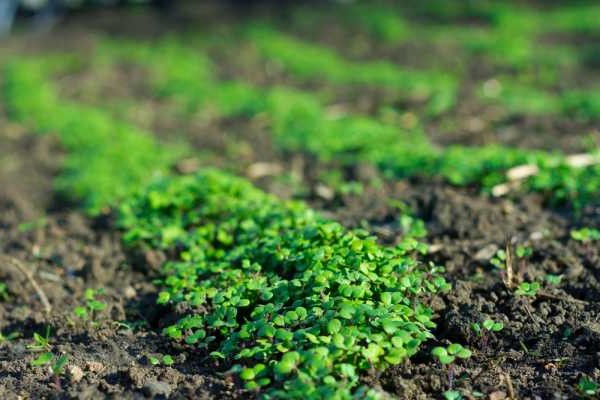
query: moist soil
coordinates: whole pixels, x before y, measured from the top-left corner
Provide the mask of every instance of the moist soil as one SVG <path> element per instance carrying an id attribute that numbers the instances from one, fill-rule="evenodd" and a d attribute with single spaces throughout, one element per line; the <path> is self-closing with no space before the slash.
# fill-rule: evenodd
<path id="1" fill-rule="evenodd" d="M 600 226 L 600 209 L 591 207 L 576 215 L 567 209 L 548 205 L 541 196 L 516 193 L 512 198 L 493 199 L 474 188 L 455 188 L 441 181 L 417 179 L 399 181 L 386 179 L 372 166 L 323 164 L 304 154 L 282 154 L 268 141 L 267 127 L 259 120 L 232 119 L 207 122 L 201 118 L 181 122 L 169 112 L 169 101 L 152 99 L 141 79 L 123 79 L 134 74 L 125 67 L 104 81 L 123 81 L 115 97 L 140 104 L 145 113 L 127 116 L 168 141 L 174 131 L 208 155 L 182 160 L 174 168 L 184 174 L 206 164 L 216 165 L 251 178 L 257 185 L 284 198 L 302 198 L 325 215 L 351 227 L 367 227 L 385 244 L 394 245 L 403 235 L 398 209 L 390 200 L 403 201 L 427 226 L 428 260 L 445 266 L 454 290 L 434 300 L 433 307 L 437 316 L 436 340 L 429 343 L 415 357 L 401 365 L 364 378 L 365 382 L 404 399 L 441 398 L 441 393 L 450 388 L 461 388 L 468 399 L 480 392 L 489 399 L 578 399 L 576 385 L 582 375 L 600 380 L 600 252 L 596 246 L 570 240 L 569 229 L 579 226 Z M 0 300 L 0 329 L 4 336 L 18 335 L 0 343 L 0 398 L 157 398 L 241 399 L 254 398 L 228 370 L 230 365 L 214 361 L 203 352 L 174 343 L 160 334 L 162 328 L 172 322 L 178 311 L 155 305 L 157 290 L 152 282 L 166 256 L 158 252 L 138 253 L 124 247 L 110 214 L 91 219 L 53 194 L 52 179 L 60 169 L 62 150 L 52 135 L 40 136 L 8 121 L 0 114 L 0 282 L 7 283 L 7 297 Z M 559 285 L 545 284 L 536 298 L 517 296 L 489 261 L 498 249 L 512 248 L 525 244 L 533 249 L 532 255 L 514 262 L 515 282 L 544 278 L 548 274 L 563 275 Z M 48 369 L 29 365 L 37 355 L 28 348 L 34 332 L 44 334 L 48 329 L 53 352 L 69 355 L 65 373 L 56 380 Z M 553 143 L 566 152 L 582 149 L 565 138 L 569 122 L 524 118 L 511 121 L 518 132 L 529 132 L 532 124 L 540 124 L 544 143 Z M 456 341 L 474 350 L 474 357 L 449 369 L 434 363 L 428 353 L 433 346 Z M 84 304 L 86 288 L 103 288 L 97 298 L 107 304 L 105 309 L 84 319 L 75 316 L 73 309 Z M 85 82 L 94 82 L 94 75 L 76 77 L 61 87 L 68 97 L 93 103 L 99 94 L 86 98 Z M 360 182 L 363 189 L 357 194 L 347 194 L 324 177 L 333 170 L 339 171 L 342 180 Z M 482 338 L 474 334 L 470 324 L 488 319 L 504 322 L 504 329 Z M 477 115 L 494 142 L 503 141 L 489 131 L 498 122 L 464 105 L 460 115 Z M 468 131 L 450 142 L 481 145 L 480 131 Z M 531 142 L 528 135 L 516 135 L 508 141 L 511 145 L 540 147 L 540 137 Z M 150 358 L 173 355 L 174 365 L 152 365 Z M 37 283 L 53 308 L 47 313 L 31 280 Z M 20 271 L 29 271 L 30 279 Z"/>

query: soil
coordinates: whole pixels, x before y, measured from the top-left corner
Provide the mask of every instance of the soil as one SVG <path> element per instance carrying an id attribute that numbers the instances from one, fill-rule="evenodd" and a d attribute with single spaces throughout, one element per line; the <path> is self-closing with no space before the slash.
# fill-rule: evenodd
<path id="1" fill-rule="evenodd" d="M 430 244 L 429 260 L 444 266 L 455 289 L 433 302 L 438 324 L 434 340 L 410 361 L 379 374 L 365 377 L 365 382 L 405 399 L 441 398 L 442 391 L 454 386 L 473 396 L 479 391 L 491 399 L 578 399 L 577 382 L 584 375 L 600 381 L 600 250 L 596 245 L 577 242 L 569 237 L 571 227 L 600 225 L 600 207 L 591 206 L 577 215 L 565 208 L 548 207 L 539 195 L 516 194 L 511 198 L 493 199 L 474 188 L 457 188 L 437 180 L 412 179 L 401 181 L 387 179 L 371 166 L 324 164 L 305 154 L 281 154 L 268 139 L 267 128 L 260 118 L 249 121 L 245 119 L 209 120 L 198 114 L 184 121 L 172 112 L 168 101 L 152 98 L 141 74 L 132 73 L 129 66 L 121 66 L 100 77 L 86 70 L 61 84 L 64 96 L 93 104 L 110 92 L 111 98 L 137 105 L 139 112 L 122 116 L 156 134 L 163 140 L 172 140 L 175 131 L 203 152 L 196 159 L 182 160 L 175 169 L 188 172 L 208 163 L 248 176 L 259 186 L 282 197 L 300 197 L 326 215 L 350 227 L 367 227 L 385 244 L 394 244 L 402 235 L 398 209 L 389 200 L 403 200 L 425 222 L 428 232 L 425 241 Z M 123 247 L 110 214 L 92 219 L 53 196 L 52 180 L 60 168 L 62 150 L 54 136 L 38 136 L 0 116 L 0 281 L 8 285 L 8 298 L 0 302 L 0 330 L 6 337 L 13 333 L 19 336 L 0 342 L 0 399 L 33 398 L 151 398 L 248 399 L 255 395 L 242 389 L 239 381 L 225 372 L 230 366 L 210 360 L 205 353 L 175 344 L 160 334 L 162 328 L 174 320 L 175 310 L 155 305 L 157 290 L 152 283 L 165 256 L 155 252 L 137 253 Z M 582 127 L 570 119 L 529 117 L 510 120 L 511 134 L 491 129 L 500 123 L 493 113 L 482 113 L 474 101 L 459 104 L 458 119 L 479 118 L 481 129 L 456 129 L 457 135 L 439 134 L 438 121 L 428 123 L 428 133 L 438 143 L 484 144 L 489 142 L 576 152 L 585 147 L 569 133 Z M 537 298 L 515 296 L 499 271 L 488 262 L 497 250 L 524 244 L 534 249 L 532 255 L 514 262 L 515 282 L 544 278 L 549 274 L 564 276 L 558 285 L 545 284 Z M 27 348 L 34 332 L 42 334 L 48 329 L 54 352 L 69 355 L 66 373 L 57 381 L 47 369 L 31 367 L 29 362 L 37 356 Z M 456 341 L 474 350 L 474 356 L 449 370 L 432 362 L 429 352 L 434 345 Z M 84 305 L 86 288 L 103 288 L 99 298 L 107 308 L 84 321 L 73 313 L 74 307 Z M 361 182 L 363 189 L 359 194 L 345 194 L 323 177 L 334 169 L 340 171 L 343 179 Z M 483 339 L 474 334 L 470 325 L 488 318 L 504 322 L 504 329 Z M 27 270 L 48 298 L 53 311 L 46 313 L 37 291 L 14 263 Z M 174 365 L 151 365 L 150 358 L 173 355 Z M 98 19 L 94 26 L 77 29 L 92 41 Z M 584 126 L 598 140 L 592 122 Z M 539 128 L 540 135 L 521 134 Z"/>

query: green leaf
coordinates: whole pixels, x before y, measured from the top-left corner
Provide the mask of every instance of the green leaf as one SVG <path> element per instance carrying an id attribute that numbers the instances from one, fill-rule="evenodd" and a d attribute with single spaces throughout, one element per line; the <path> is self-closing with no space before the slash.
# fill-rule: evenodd
<path id="1" fill-rule="evenodd" d="M 335 334 L 339 332 L 342 326 L 341 321 L 337 319 L 333 319 L 329 321 L 327 325 L 327 330 L 329 334 Z"/>
<path id="2" fill-rule="evenodd" d="M 253 369 L 251 368 L 245 368 L 241 371 L 240 376 L 240 378 L 243 380 L 249 381 L 254 379 L 255 377 L 255 373 Z"/>
<path id="3" fill-rule="evenodd" d="M 54 356 L 51 352 L 47 352 L 42 354 L 38 357 L 29 363 L 33 366 L 41 366 L 47 364 L 51 362 Z"/>

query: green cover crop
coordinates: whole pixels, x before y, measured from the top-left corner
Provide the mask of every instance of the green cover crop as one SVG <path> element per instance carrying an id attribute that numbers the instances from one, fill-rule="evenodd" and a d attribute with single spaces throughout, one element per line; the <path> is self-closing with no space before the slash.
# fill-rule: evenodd
<path id="1" fill-rule="evenodd" d="M 71 60 L 61 60 L 50 58 L 41 60 L 15 60 L 6 67 L 4 92 L 7 100 L 8 111 L 12 117 L 26 123 L 37 132 L 57 134 L 68 153 L 63 166 L 64 170 L 56 182 L 58 190 L 72 199 L 83 200 L 85 206 L 91 213 L 98 213 L 104 207 L 130 195 L 155 176 L 165 173 L 172 161 L 182 154 L 182 150 L 171 147 L 160 146 L 151 134 L 141 131 L 137 128 L 117 120 L 102 111 L 83 105 L 61 101 L 48 81 L 48 74 L 73 67 Z"/>
<path id="2" fill-rule="evenodd" d="M 211 351 L 213 356 L 236 360 L 246 367 L 236 366 L 248 388 L 267 387 L 266 396 L 276 398 L 349 398 L 359 385 L 359 374 L 372 368 L 379 370 L 401 362 L 415 353 L 423 342 L 431 337 L 432 312 L 423 301 L 433 294 L 449 287 L 441 275 L 442 268 L 420 263 L 416 256 L 423 246 L 411 237 L 395 248 L 382 247 L 365 231 L 347 231 L 337 223 L 325 220 L 300 203 L 283 202 L 255 188 L 244 180 L 211 170 L 193 176 L 171 178 L 152 185 L 143 194 L 121 206 L 121 224 L 126 230 L 125 241 L 154 248 L 177 249 L 180 255 L 178 260 L 166 263 L 160 302 L 182 304 L 186 310 L 178 323 L 165 329 L 166 334 L 177 340 Z"/>
<path id="3" fill-rule="evenodd" d="M 152 136 L 119 121 L 100 109 L 63 102 L 47 80 L 50 75 L 71 68 L 71 64 L 49 59 L 40 61 L 14 60 L 6 70 L 5 94 L 11 115 L 39 132 L 55 132 L 67 150 L 65 172 L 59 177 L 60 189 L 77 199 L 84 199 L 89 212 L 94 213 L 118 202 L 118 221 L 125 231 L 124 240 L 132 246 L 168 249 L 173 256 L 165 265 L 160 283 L 159 303 L 179 304 L 179 322 L 165 329 L 166 336 L 208 351 L 214 357 L 222 357 L 235 364 L 233 369 L 249 389 L 263 388 L 261 393 L 268 398 L 376 398 L 378 393 L 360 383 L 360 376 L 373 368 L 379 370 L 400 363 L 417 352 L 424 341 L 431 337 L 433 311 L 426 305 L 431 296 L 450 287 L 441 275 L 442 268 L 420 262 L 418 257 L 425 247 L 409 235 L 396 247 L 382 247 L 365 231 L 348 231 L 339 224 L 325 219 L 301 203 L 282 201 L 255 188 L 245 180 L 208 169 L 192 176 L 167 177 L 168 166 L 183 150 L 169 145 L 159 146 Z M 157 179 L 153 171 L 160 171 L 164 177 Z"/>
<path id="4" fill-rule="evenodd" d="M 327 114 L 327 105 L 315 94 L 286 87 L 261 88 L 242 81 L 218 81 L 212 65 L 202 53 L 171 40 L 151 45 L 105 42 L 100 54 L 108 61 L 129 60 L 140 64 L 148 70 L 152 86 L 158 94 L 170 97 L 185 110 L 210 109 L 217 117 L 252 116 L 260 114 L 268 121 L 275 141 L 281 149 L 289 151 L 304 151 L 315 155 L 325 161 L 334 159 L 343 162 L 369 162 L 380 167 L 384 172 L 396 177 L 427 176 L 442 176 L 457 185 L 478 185 L 488 190 L 506 180 L 505 173 L 508 169 L 523 164 L 536 164 L 541 172 L 525 180 L 523 187 L 528 190 L 542 192 L 555 202 L 569 202 L 577 208 L 598 200 L 600 191 L 600 164 L 584 167 L 569 167 L 563 154 L 498 146 L 470 147 L 458 145 L 440 148 L 431 143 L 420 128 L 409 130 L 385 123 L 373 117 L 352 115 L 332 118 Z M 595 108 L 595 103 L 583 102 L 580 97 L 571 100 L 578 113 L 588 113 Z"/>

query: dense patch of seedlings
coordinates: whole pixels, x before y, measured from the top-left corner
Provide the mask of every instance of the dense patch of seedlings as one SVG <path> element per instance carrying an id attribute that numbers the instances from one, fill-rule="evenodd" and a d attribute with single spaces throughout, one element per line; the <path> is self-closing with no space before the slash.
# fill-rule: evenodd
<path id="1" fill-rule="evenodd" d="M 359 388 L 359 374 L 372 368 L 381 369 L 401 362 L 417 352 L 421 343 L 431 337 L 432 312 L 426 305 L 426 298 L 450 287 L 441 275 L 441 267 L 421 264 L 416 257 L 417 241 L 409 236 L 395 248 L 380 247 L 365 231 L 346 231 L 339 224 L 325 220 L 300 203 L 284 203 L 258 190 L 243 180 L 214 171 L 204 171 L 195 176 L 172 178 L 151 186 L 141 195 L 121 206 L 120 217 L 127 243 L 179 250 L 179 259 L 165 264 L 161 303 L 186 304 L 190 311 L 175 324 L 165 329 L 165 335 L 210 352 L 213 357 L 221 357 L 241 363 L 233 368 L 251 389 L 266 387 L 269 396 L 280 398 L 347 398 Z"/>
<path id="2" fill-rule="evenodd" d="M 391 125 L 371 117 L 347 116 L 331 117 L 327 110 L 327 105 L 318 95 L 285 87 L 261 88 L 237 81 L 221 82 L 215 79 L 210 61 L 195 50 L 169 40 L 150 46 L 106 42 L 102 49 L 104 59 L 116 61 L 124 58 L 141 64 L 148 69 L 152 84 L 158 94 L 171 97 L 186 110 L 202 108 L 222 117 L 260 115 L 267 120 L 276 143 L 284 150 L 309 152 L 322 159 L 352 162 L 359 160 L 377 165 L 387 174 L 398 177 L 421 176 L 442 176 L 457 185 L 477 184 L 489 190 L 511 179 L 510 172 L 514 166 L 530 165 L 537 172 L 511 183 L 512 187 L 541 192 L 556 202 L 569 202 L 578 207 L 597 200 L 600 189 L 600 163 L 583 166 L 571 165 L 566 155 L 497 146 L 474 147 L 454 146 L 441 149 L 431 143 L 420 127 L 406 129 Z M 265 32 L 260 29 L 252 35 L 260 38 Z M 343 67 L 338 74 L 349 70 Z M 289 56 L 295 58 L 301 51 Z M 304 61 L 314 58 L 302 57 Z M 198 76 L 213 78 L 198 79 Z M 597 153 L 591 157 L 600 157 Z"/>
<path id="3" fill-rule="evenodd" d="M 57 133 L 67 152 L 67 157 L 64 163 L 64 173 L 55 181 L 59 191 L 72 199 L 83 200 L 87 209 L 96 213 L 109 204 L 132 193 L 155 176 L 166 171 L 169 165 L 181 152 L 170 147 L 159 146 L 152 135 L 120 121 L 97 109 L 79 104 L 66 102 L 59 99 L 49 79 L 49 74 L 74 67 L 71 58 L 50 58 L 34 60 L 26 59 L 15 60 L 6 66 L 4 78 L 4 89 L 8 110 L 12 117 L 30 125 L 36 131 L 42 133 Z"/>

